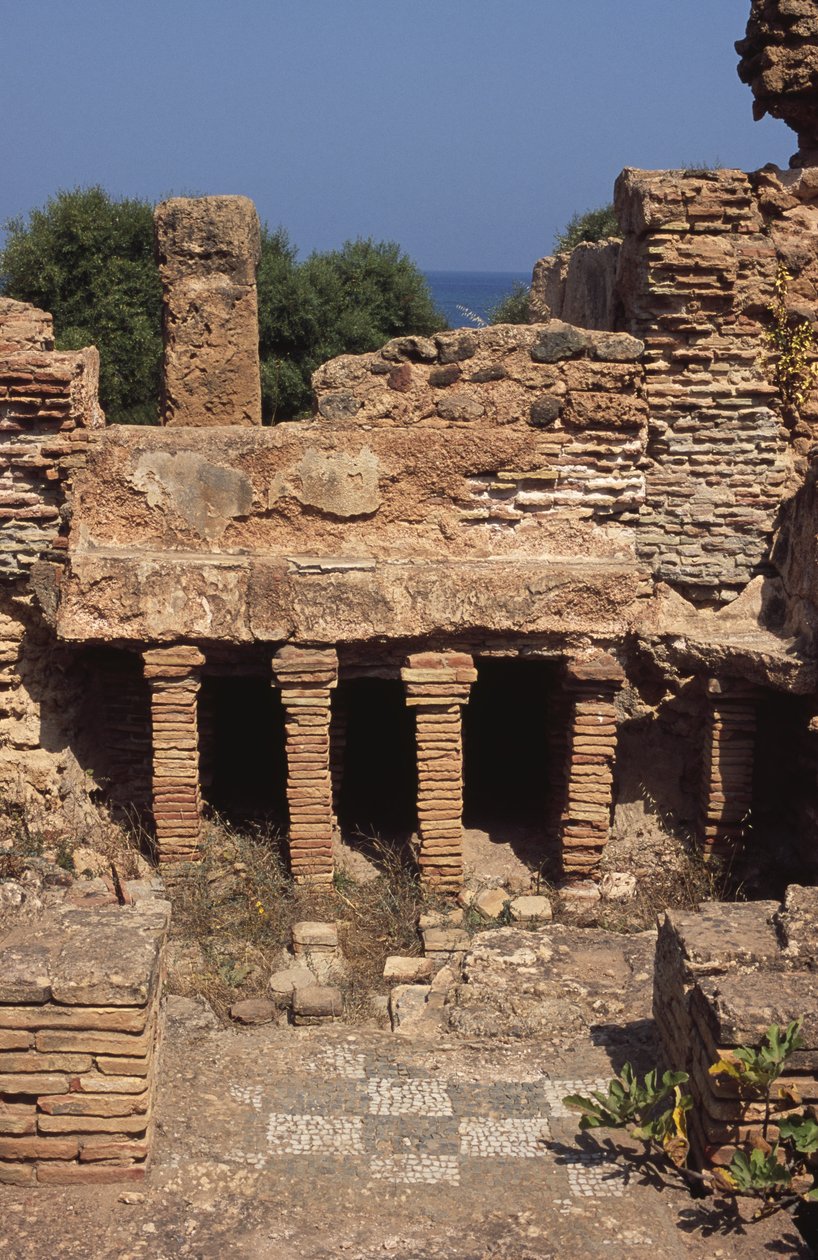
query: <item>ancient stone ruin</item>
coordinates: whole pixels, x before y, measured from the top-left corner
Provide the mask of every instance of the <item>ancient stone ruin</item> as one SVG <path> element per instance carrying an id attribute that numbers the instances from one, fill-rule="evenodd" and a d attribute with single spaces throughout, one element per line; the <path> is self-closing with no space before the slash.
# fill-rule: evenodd
<path id="1" fill-rule="evenodd" d="M 818 391 L 805 363 L 798 407 L 776 381 L 768 334 L 776 301 L 793 321 L 818 322 L 818 139 L 815 102 L 818 19 L 807 0 L 755 0 L 740 69 L 764 109 L 796 128 L 800 150 L 791 169 L 623 171 L 614 196 L 622 237 L 536 264 L 529 323 L 401 337 L 370 354 L 339 357 L 315 372 L 313 418 L 261 427 L 255 274 L 260 248 L 256 212 L 244 197 L 175 198 L 156 209 L 156 240 L 166 308 L 163 426 L 106 426 L 97 398 L 97 351 L 55 351 L 50 315 L 14 301 L 0 300 L 0 737 L 0 791 L 50 821 L 88 817 L 99 805 L 145 821 L 161 867 L 179 872 L 200 857 L 207 813 L 254 809 L 282 825 L 296 882 L 331 882 L 338 836 L 378 827 L 412 845 L 426 887 L 456 893 L 464 878 L 464 826 L 510 844 L 522 827 L 532 868 L 567 886 L 598 880 L 606 847 L 640 799 L 712 854 L 744 849 L 806 883 L 814 879 L 818 798 L 816 426 Z M 157 964 L 145 961 L 137 1002 L 105 988 L 65 997 L 58 963 L 36 953 L 16 989 L 0 988 L 0 1045 L 36 1077 L 55 1073 L 51 1086 L 0 1077 L 13 1125 L 0 1159 L 35 1163 L 39 1180 L 75 1179 L 103 1140 L 67 1137 L 46 1168 L 48 1135 L 80 1128 L 56 1122 L 70 1072 L 108 1096 L 109 1053 L 149 1082 Z M 680 996 L 657 1006 L 670 1038 L 687 1039 L 689 973 L 668 960 Z M 132 1119 L 133 1150 L 116 1154 L 123 1168 L 145 1159 L 148 1128 Z M 69 936 L 82 922 L 61 910 L 44 929 Z M 149 1114 L 121 1085 L 123 1115 Z M 137 908 L 117 909 L 133 927 Z"/>

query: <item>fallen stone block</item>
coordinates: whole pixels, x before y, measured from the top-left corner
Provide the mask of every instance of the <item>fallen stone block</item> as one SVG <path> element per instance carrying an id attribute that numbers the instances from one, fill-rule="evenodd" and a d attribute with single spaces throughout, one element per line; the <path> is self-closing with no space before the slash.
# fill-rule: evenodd
<path id="1" fill-rule="evenodd" d="M 343 1015 L 343 997 L 340 990 L 334 987 L 314 984 L 297 988 L 294 992 L 292 1002 L 293 1020 L 298 1025 L 307 1025 L 333 1021 Z"/>
<path id="2" fill-rule="evenodd" d="M 273 1002 L 262 998 L 242 999 L 231 1006 L 229 1012 L 231 1019 L 245 1025 L 258 1025 L 272 1022 L 276 1018 L 277 1008 Z"/>
<path id="3" fill-rule="evenodd" d="M 268 988 L 274 999 L 278 1004 L 287 1006 L 291 1004 L 294 990 L 299 987 L 303 988 L 315 984 L 316 978 L 306 965 L 300 963 L 283 969 L 278 970 L 272 974 L 268 983 Z"/>
<path id="4" fill-rule="evenodd" d="M 442 965 L 454 958 L 463 958 L 470 945 L 470 934 L 464 929 L 458 928 L 429 927 L 422 930 L 421 934 L 426 957 Z"/>
<path id="5" fill-rule="evenodd" d="M 429 985 L 397 985 L 391 990 L 389 1000 L 389 1015 L 393 1031 L 414 1035 L 433 1034 L 440 1028 L 442 1021 L 442 994 L 432 995 Z M 435 996 L 439 996 L 441 1000 L 440 1005 L 429 1000 Z"/>
<path id="6" fill-rule="evenodd" d="M 632 899 L 635 895 L 637 887 L 636 876 L 628 872 L 606 872 L 601 878 L 599 888 L 601 897 L 616 901 L 626 901 Z"/>
<path id="7" fill-rule="evenodd" d="M 383 974 L 384 979 L 395 984 L 405 984 L 414 985 L 424 981 L 431 980 L 433 971 L 432 960 L 426 957 L 414 956 L 391 956 L 386 959 Z"/>
<path id="8" fill-rule="evenodd" d="M 306 952 L 333 951 L 338 950 L 339 946 L 338 930 L 336 924 L 311 921 L 301 921 L 292 926 L 292 941 L 294 953 L 298 956 Z"/>
<path id="9" fill-rule="evenodd" d="M 519 896 L 511 901 L 509 907 L 510 917 L 516 922 L 548 922 L 552 920 L 553 914 L 551 903 L 547 897 L 538 895 Z"/>
<path id="10" fill-rule="evenodd" d="M 472 901 L 472 905 L 482 915 L 486 918 L 496 920 L 502 915 L 509 901 L 509 894 L 503 888 L 486 888 L 479 892 Z"/>

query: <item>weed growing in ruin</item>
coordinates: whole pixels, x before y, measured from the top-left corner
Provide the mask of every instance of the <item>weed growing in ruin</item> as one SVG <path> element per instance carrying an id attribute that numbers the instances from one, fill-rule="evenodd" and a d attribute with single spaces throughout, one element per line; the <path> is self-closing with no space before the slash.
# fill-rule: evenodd
<path id="1" fill-rule="evenodd" d="M 757 1047 L 739 1047 L 725 1055 L 708 1069 L 713 1076 L 726 1076 L 735 1082 L 739 1101 L 764 1103 L 764 1120 L 742 1149 L 737 1147 L 728 1166 L 698 1171 L 688 1166 L 687 1116 L 693 1108 L 693 1098 L 681 1090 L 689 1078 L 685 1072 L 666 1071 L 660 1079 L 655 1069 L 640 1080 L 628 1062 L 606 1088 L 588 1095 L 568 1095 L 564 1105 L 580 1112 L 579 1128 L 584 1131 L 600 1128 L 623 1129 L 644 1147 L 641 1154 L 625 1152 L 662 1186 L 679 1180 L 695 1191 L 718 1194 L 724 1201 L 746 1196 L 758 1203 L 753 1219 L 761 1219 L 782 1210 L 792 1211 L 803 1203 L 818 1203 L 815 1162 L 818 1151 L 818 1123 L 813 1106 L 796 1113 L 791 1109 L 776 1117 L 777 1140 L 770 1142 L 773 1102 L 792 1109 L 802 1102 L 795 1088 L 777 1085 L 789 1057 L 799 1048 L 802 1019 L 783 1027 L 772 1024 Z"/>
<path id="2" fill-rule="evenodd" d="M 793 319 L 788 302 L 789 289 L 792 279 L 791 274 L 783 264 L 779 264 L 774 285 L 774 299 L 770 307 L 771 324 L 763 333 L 767 348 L 765 367 L 769 379 L 779 392 L 786 412 L 797 416 L 818 381 L 818 347 L 812 325 L 804 318 Z"/>
<path id="3" fill-rule="evenodd" d="M 286 954 L 293 923 L 308 919 L 337 922 L 346 968 L 345 977 L 337 983 L 344 992 L 346 1017 L 353 1020 L 371 1017 L 371 994 L 386 991 L 382 972 L 387 955 L 419 953 L 417 922 L 423 901 L 415 872 L 399 850 L 377 840 L 368 840 L 379 871 L 374 877 L 362 882 L 341 869 L 330 886 L 296 886 L 286 866 L 281 839 L 273 830 L 260 826 L 237 831 L 218 820 L 210 826 L 202 862 L 172 884 L 174 907 L 171 988 L 183 994 L 204 996 L 222 1018 L 237 998 L 265 995 L 270 974 L 293 961 Z"/>

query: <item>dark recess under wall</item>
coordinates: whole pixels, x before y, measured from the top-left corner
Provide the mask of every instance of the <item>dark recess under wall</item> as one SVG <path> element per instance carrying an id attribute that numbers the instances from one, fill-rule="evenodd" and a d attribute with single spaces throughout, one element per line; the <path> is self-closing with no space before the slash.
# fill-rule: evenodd
<path id="1" fill-rule="evenodd" d="M 342 681 L 333 697 L 333 709 L 346 715 L 346 743 L 342 762 L 343 772 L 338 806 L 339 820 L 344 838 L 354 842 L 370 837 L 404 843 L 416 828 L 416 795 L 417 787 L 413 715 L 406 705 L 403 684 L 397 679 L 362 678 Z"/>
<path id="2" fill-rule="evenodd" d="M 463 713 L 464 759 L 464 826 L 487 832 L 493 841 L 510 843 L 519 856 L 534 866 L 547 865 L 551 858 L 548 831 L 555 775 L 552 729 L 558 695 L 557 663 L 511 659 L 478 659 L 478 677 Z"/>

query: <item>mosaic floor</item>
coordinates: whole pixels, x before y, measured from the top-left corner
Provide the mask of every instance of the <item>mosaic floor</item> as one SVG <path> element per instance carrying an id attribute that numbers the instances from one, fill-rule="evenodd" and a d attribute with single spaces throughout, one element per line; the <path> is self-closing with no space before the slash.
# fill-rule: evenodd
<path id="1" fill-rule="evenodd" d="M 298 1072 L 275 1072 L 263 1085 L 230 1083 L 227 1092 L 241 1113 L 233 1129 L 242 1139 L 223 1151 L 222 1159 L 260 1171 L 290 1168 L 297 1178 L 297 1160 L 303 1157 L 305 1171 L 319 1159 L 338 1160 L 337 1174 L 345 1178 L 411 1185 L 459 1184 L 472 1173 L 486 1174 L 486 1163 L 546 1160 L 560 1169 L 562 1186 L 568 1196 L 619 1197 L 623 1192 L 622 1172 L 607 1161 L 582 1153 L 554 1155 L 549 1146 L 558 1121 L 561 1138 L 576 1130 L 573 1118 L 562 1102 L 566 1094 L 600 1088 L 607 1078 L 504 1080 L 500 1083 L 444 1079 L 398 1057 L 368 1054 L 342 1044 L 322 1048 L 299 1065 Z M 171 1163 L 178 1165 L 181 1156 L 171 1156 Z"/>

